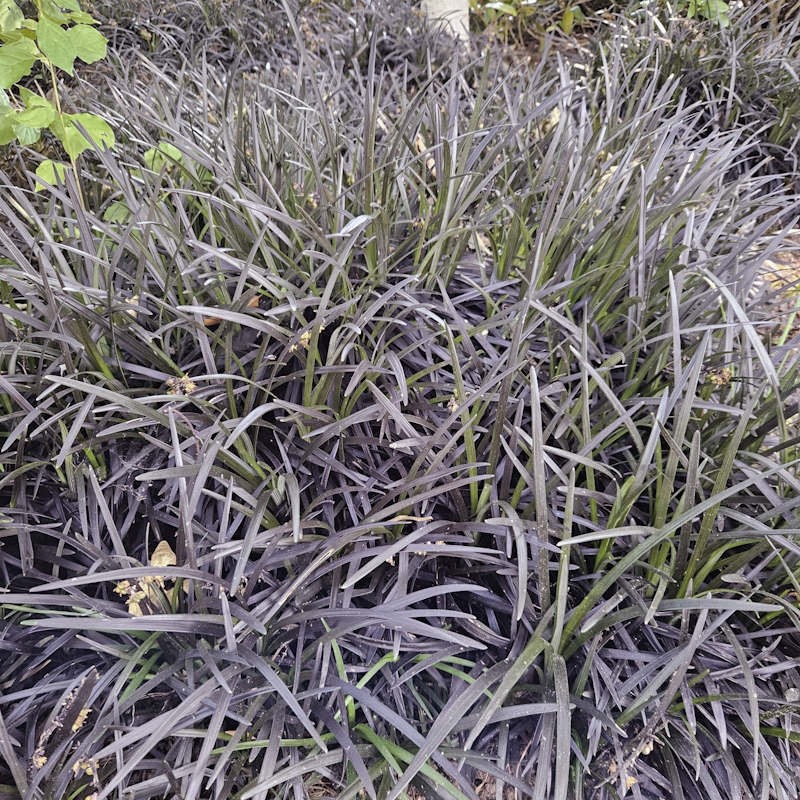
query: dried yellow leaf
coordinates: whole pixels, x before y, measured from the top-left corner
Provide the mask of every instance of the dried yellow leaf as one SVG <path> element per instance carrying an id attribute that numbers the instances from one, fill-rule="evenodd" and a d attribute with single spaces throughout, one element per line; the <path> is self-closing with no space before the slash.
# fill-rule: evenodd
<path id="1" fill-rule="evenodd" d="M 129 613 L 134 616 L 142 616 L 143 614 L 140 603 L 149 596 L 147 592 L 137 583 L 129 594 L 128 598 L 126 601 Z"/>
<path id="2" fill-rule="evenodd" d="M 72 731 L 76 732 L 82 728 L 88 716 L 91 712 L 91 708 L 87 707 L 81 708 L 81 710 L 72 726 Z"/>
<path id="3" fill-rule="evenodd" d="M 73 764 L 72 769 L 73 773 L 77 776 L 84 774 L 91 776 L 95 775 L 97 768 L 97 761 L 94 759 L 79 759 Z"/>
<path id="4" fill-rule="evenodd" d="M 727 385 L 732 381 L 733 373 L 729 367 L 724 367 L 718 370 L 712 370 L 707 375 L 708 380 L 714 387 L 719 388 Z"/>
<path id="5" fill-rule="evenodd" d="M 131 615 L 135 617 L 139 617 L 143 616 L 143 612 L 139 603 L 135 601 L 128 601 L 128 611 Z"/>
<path id="6" fill-rule="evenodd" d="M 190 395 L 197 387 L 195 383 L 188 375 L 185 374 L 178 378 L 170 378 L 166 381 L 167 389 L 167 393 L 173 395 Z"/>
<path id="7" fill-rule="evenodd" d="M 424 138 L 421 132 L 418 132 L 415 137 L 414 144 L 415 150 L 421 155 L 425 154 L 428 148 Z M 425 160 L 426 166 L 432 177 L 437 178 L 436 171 L 435 159 L 429 154 Z"/>
<path id="8" fill-rule="evenodd" d="M 134 319 L 136 319 L 138 313 L 139 295 L 137 294 L 125 299 L 125 303 L 133 307 L 125 309 L 125 313 Z"/>
<path id="9" fill-rule="evenodd" d="M 127 602 L 128 612 L 133 616 L 140 617 L 144 615 L 139 601 L 145 598 L 145 594 L 137 592 L 128 599 Z"/>
<path id="10" fill-rule="evenodd" d="M 122 595 L 125 599 L 129 613 L 133 616 L 142 616 L 144 612 L 142 608 L 142 601 L 147 600 L 153 603 L 157 602 L 159 594 L 159 588 L 164 589 L 165 585 L 165 577 L 158 575 L 148 575 L 142 577 L 135 583 L 125 580 L 117 583 L 114 590 L 117 594 Z M 176 565 L 177 561 L 176 555 L 167 541 L 160 541 L 151 554 L 149 566 L 154 567 L 167 567 Z M 168 594 L 175 592 L 173 588 Z"/>
<path id="11" fill-rule="evenodd" d="M 167 541 L 165 540 L 158 543 L 151 555 L 150 560 L 150 565 L 159 567 L 166 566 L 173 566 L 177 564 L 176 554 L 172 549 Z"/>
<path id="12" fill-rule="evenodd" d="M 134 616 L 142 616 L 142 610 L 140 605 L 140 601 L 144 600 L 148 595 L 139 582 L 133 584 L 129 581 L 125 580 L 117 583 L 114 590 L 118 594 L 125 597 L 125 600 L 129 613 Z"/>

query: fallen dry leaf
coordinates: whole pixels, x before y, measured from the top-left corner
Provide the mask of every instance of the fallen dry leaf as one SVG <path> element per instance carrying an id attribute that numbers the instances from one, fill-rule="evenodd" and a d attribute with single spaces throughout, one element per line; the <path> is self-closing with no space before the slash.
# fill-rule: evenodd
<path id="1" fill-rule="evenodd" d="M 150 565 L 159 567 L 164 566 L 173 566 L 177 564 L 176 554 L 172 549 L 168 542 L 164 540 L 159 543 L 153 551 L 150 557 Z"/>

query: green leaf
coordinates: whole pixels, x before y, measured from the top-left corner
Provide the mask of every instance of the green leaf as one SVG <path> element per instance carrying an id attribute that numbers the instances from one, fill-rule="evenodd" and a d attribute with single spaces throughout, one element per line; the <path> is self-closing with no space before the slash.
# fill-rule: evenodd
<path id="1" fill-rule="evenodd" d="M 79 24 L 66 28 L 62 27 L 59 18 L 43 13 L 38 24 L 37 41 L 41 50 L 52 64 L 72 75 L 75 59 L 79 58 L 86 63 L 92 63 L 105 57 L 107 50 L 107 38 L 89 24 Z"/>
<path id="2" fill-rule="evenodd" d="M 49 129 L 58 140 L 63 143 L 65 134 L 64 123 L 69 116 L 64 114 L 60 115 L 57 114 L 49 126 Z"/>
<path id="3" fill-rule="evenodd" d="M 148 149 L 144 154 L 143 159 L 147 168 L 158 173 L 166 166 L 167 170 L 175 163 L 180 163 L 182 159 L 182 154 L 180 150 L 170 143 L 162 140 L 157 147 Z"/>
<path id="4" fill-rule="evenodd" d="M 17 124 L 37 128 L 45 128 L 49 126 L 53 120 L 56 114 L 56 107 L 46 98 L 20 86 L 20 97 L 27 109 L 16 114 Z"/>
<path id="5" fill-rule="evenodd" d="M 108 207 L 103 214 L 103 220 L 107 222 L 116 223 L 125 223 L 130 219 L 131 213 L 127 204 L 121 201 L 113 201 Z"/>
<path id="6" fill-rule="evenodd" d="M 110 125 L 97 115 L 85 113 L 63 115 L 63 133 L 60 129 L 60 125 L 55 124 L 50 126 L 51 131 L 60 139 L 65 150 L 71 159 L 77 158 L 82 152 L 95 146 L 105 149 L 113 147 L 115 140 L 114 132 Z M 81 132 L 78 125 L 85 129 L 86 135 Z"/>
<path id="7" fill-rule="evenodd" d="M 56 20 L 44 14 L 40 17 L 37 32 L 37 42 L 42 52 L 51 63 L 73 76 L 73 65 L 76 54 L 70 35 Z"/>
<path id="8" fill-rule="evenodd" d="M 57 186 L 64 181 L 67 169 L 67 165 L 61 162 L 57 162 L 47 159 L 38 166 L 34 174 L 44 182 L 37 181 L 35 187 L 35 191 L 41 191 L 53 186 Z"/>
<path id="9" fill-rule="evenodd" d="M 93 25 L 97 25 L 99 21 L 89 14 L 80 10 L 79 12 L 72 12 L 68 14 L 70 20 L 74 23 Z"/>
<path id="10" fill-rule="evenodd" d="M 79 24 L 67 30 L 73 46 L 75 56 L 85 63 L 92 63 L 106 57 L 107 47 L 107 38 L 94 28 L 86 24 Z"/>
<path id="11" fill-rule="evenodd" d="M 36 143 L 40 138 L 42 129 L 40 126 L 28 125 L 17 122 L 21 114 L 17 114 L 13 126 L 15 137 L 19 144 L 26 146 Z"/>
<path id="12" fill-rule="evenodd" d="M 16 139 L 16 135 L 13 128 L 13 120 L 15 116 L 13 109 L 3 106 L 0 110 L 0 146 L 8 144 Z"/>
<path id="13" fill-rule="evenodd" d="M 62 145 L 70 158 L 75 159 L 85 151 L 91 147 L 91 145 L 78 129 L 71 125 L 64 126 L 64 135 L 60 138 Z"/>
<path id="14" fill-rule="evenodd" d="M 77 0 L 67 0 L 64 2 L 53 2 L 53 0 L 42 0 L 42 13 L 62 23 L 66 23 L 70 21 L 76 23 L 84 23 L 91 24 L 96 22 L 92 16 L 82 10 Z"/>
<path id="15" fill-rule="evenodd" d="M 15 40 L 0 46 L 0 88 L 6 89 L 11 87 L 23 77 L 29 74 L 33 66 L 39 57 L 39 53 L 34 42 L 24 36 L 20 35 Z"/>
<path id="16" fill-rule="evenodd" d="M 45 15 L 59 22 L 64 23 L 68 21 L 68 16 L 63 12 L 62 8 L 69 8 L 68 3 L 57 3 L 52 0 L 41 0 L 40 5 L 40 18 Z"/>
<path id="17" fill-rule="evenodd" d="M 687 11 L 687 17 L 692 18 L 698 17 L 719 23 L 721 27 L 727 27 L 730 23 L 729 13 L 730 9 L 729 5 L 723 0 L 690 0 Z"/>
<path id="18" fill-rule="evenodd" d="M 489 2 L 484 5 L 483 8 L 494 10 L 507 15 L 514 17 L 517 15 L 517 8 L 510 3 L 504 2 Z"/>
<path id="19" fill-rule="evenodd" d="M 564 10 L 560 25 L 565 34 L 570 34 L 574 26 L 575 20 L 575 13 L 572 7 L 568 7 Z"/>
<path id="20" fill-rule="evenodd" d="M 0 33 L 6 33 L 20 28 L 24 19 L 24 16 L 16 4 L 13 0 L 0 0 Z"/>

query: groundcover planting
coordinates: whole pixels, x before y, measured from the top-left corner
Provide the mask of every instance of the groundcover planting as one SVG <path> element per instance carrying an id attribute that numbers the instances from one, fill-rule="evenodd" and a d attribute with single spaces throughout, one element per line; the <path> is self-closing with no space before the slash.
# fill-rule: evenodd
<path id="1" fill-rule="evenodd" d="M 107 59 L 64 84 L 65 99 L 111 122 L 118 145 L 89 155 L 60 185 L 37 191 L 34 170 L 48 148 L 8 147 L 0 177 L 0 401 L 0 797 L 7 798 L 509 798 L 797 798 L 800 779 L 800 633 L 798 363 L 794 319 L 763 303 L 762 271 L 791 255 L 796 202 L 798 23 L 764 24 L 756 10 L 741 13 L 727 30 L 657 9 L 633 11 L 595 28 L 582 50 L 545 49 L 535 65 L 517 63 L 486 38 L 469 54 L 426 32 L 409 6 L 182 3 L 159 9 L 94 3 L 112 45 Z"/>

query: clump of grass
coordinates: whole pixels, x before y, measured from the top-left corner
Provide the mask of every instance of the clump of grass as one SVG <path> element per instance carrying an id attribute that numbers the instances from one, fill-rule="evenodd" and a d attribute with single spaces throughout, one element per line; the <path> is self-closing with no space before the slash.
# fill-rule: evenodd
<path id="1" fill-rule="evenodd" d="M 150 61 L 147 80 L 118 81 L 97 97 L 120 122 L 120 148 L 84 174 L 84 209 L 72 180 L 46 197 L 15 185 L 0 196 L 3 299 L 0 574 L 3 580 L 0 739 L 8 783 L 22 796 L 281 797 L 322 791 L 328 796 L 398 798 L 411 789 L 451 798 L 473 797 L 480 783 L 534 797 L 713 796 L 796 797 L 798 702 L 797 411 L 789 399 L 798 379 L 794 350 L 771 355 L 746 302 L 763 261 L 781 246 L 796 197 L 750 161 L 752 130 L 703 128 L 707 105 L 661 75 L 659 43 L 635 52 L 632 85 L 610 65 L 589 75 L 551 61 L 498 78 L 491 64 L 419 66 L 412 82 L 374 37 L 365 52 L 343 59 L 335 36 L 329 49 L 296 47 L 290 85 L 273 69 L 251 82 L 188 66 L 179 81 Z M 605 64 L 623 63 L 620 37 L 606 45 Z"/>
<path id="2" fill-rule="evenodd" d="M 666 84 L 675 81 L 674 101 L 681 97 L 702 107 L 696 123 L 703 133 L 719 130 L 736 130 L 742 135 L 753 136 L 751 149 L 737 169 L 756 168 L 793 182 L 800 153 L 800 135 L 796 86 L 796 67 L 800 50 L 800 17 L 789 12 L 784 23 L 778 26 L 766 24 L 764 4 L 754 4 L 735 13 L 736 24 L 726 27 L 711 24 L 699 25 L 678 15 L 650 14 L 641 10 L 642 25 L 621 24 L 617 17 L 609 27 L 611 35 L 620 40 L 616 62 L 607 66 L 636 75 L 639 55 L 647 58 L 655 42 L 658 58 L 650 61 L 650 68 Z M 601 45 L 597 50 L 596 63 L 601 63 L 604 52 Z M 799 186 L 795 182 L 791 189 L 796 192 Z"/>

